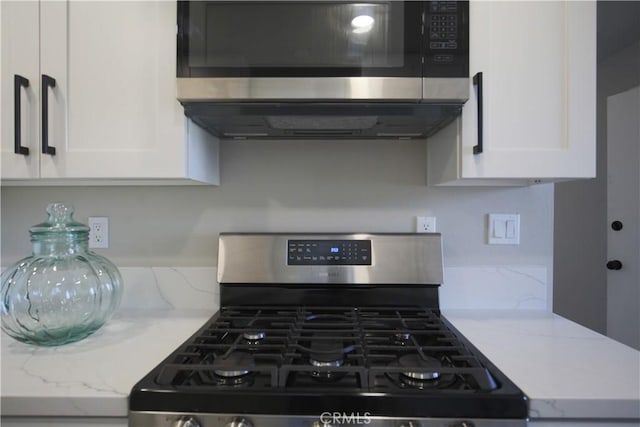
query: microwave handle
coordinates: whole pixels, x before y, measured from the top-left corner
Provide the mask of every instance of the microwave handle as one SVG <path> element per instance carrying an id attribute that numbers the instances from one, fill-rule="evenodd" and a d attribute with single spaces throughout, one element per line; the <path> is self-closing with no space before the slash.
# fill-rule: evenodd
<path id="1" fill-rule="evenodd" d="M 14 150 L 15 154 L 27 156 L 29 155 L 29 148 L 22 145 L 21 136 L 21 87 L 28 88 L 29 86 L 29 80 L 22 76 L 16 74 L 14 77 L 14 120 L 15 118 L 14 127 Z"/>
<path id="2" fill-rule="evenodd" d="M 56 87 L 56 80 L 53 78 L 45 74 L 42 74 L 42 111 L 41 115 L 42 127 L 42 154 L 56 155 L 56 151 L 55 147 L 49 145 L 48 140 L 49 133 L 48 124 L 48 107 L 49 109 L 48 100 L 48 89 Z"/>
<path id="3" fill-rule="evenodd" d="M 473 84 L 476 90 L 477 110 L 477 145 L 473 146 L 473 151 L 474 155 L 479 154 L 483 152 L 483 73 L 479 72 L 473 76 Z"/>

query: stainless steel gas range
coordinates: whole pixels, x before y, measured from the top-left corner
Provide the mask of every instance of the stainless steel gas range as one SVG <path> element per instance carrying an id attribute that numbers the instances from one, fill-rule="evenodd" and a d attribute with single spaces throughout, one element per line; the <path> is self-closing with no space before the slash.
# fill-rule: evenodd
<path id="1" fill-rule="evenodd" d="M 440 234 L 316 234 L 249 233 L 220 235 L 218 277 L 222 307 L 204 326 L 132 388 L 129 405 L 130 427 L 326 427 L 355 425 L 375 427 L 455 427 L 526 426 L 527 400 L 523 393 L 452 326 L 439 312 L 438 286 L 443 282 L 442 242 Z"/>

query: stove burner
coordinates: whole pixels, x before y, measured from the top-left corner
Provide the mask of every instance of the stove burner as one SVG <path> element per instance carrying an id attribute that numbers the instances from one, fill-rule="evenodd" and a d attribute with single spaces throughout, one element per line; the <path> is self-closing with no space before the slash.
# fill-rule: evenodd
<path id="1" fill-rule="evenodd" d="M 251 372 L 248 370 L 238 370 L 234 371 L 230 370 L 214 370 L 215 374 L 221 377 L 230 378 L 242 377 L 249 374 Z"/>
<path id="2" fill-rule="evenodd" d="M 450 389 L 454 387 L 458 378 L 452 374 L 447 374 L 440 376 L 436 379 L 430 380 L 424 380 L 412 379 L 401 374 L 400 374 L 398 379 L 400 385 L 420 390 L 431 389 Z"/>
<path id="3" fill-rule="evenodd" d="M 226 357 L 220 356 L 214 363 L 214 369 L 213 371 L 217 376 L 225 378 L 234 378 L 243 377 L 251 373 L 251 370 L 246 368 L 254 368 L 255 363 L 251 354 L 237 351 L 231 353 Z"/>
<path id="4" fill-rule="evenodd" d="M 407 354 L 402 356 L 398 360 L 398 365 L 401 367 L 405 367 L 408 369 L 415 369 L 417 370 L 409 370 L 400 372 L 402 375 L 413 380 L 433 380 L 439 378 L 440 374 L 437 369 L 442 368 L 442 363 L 438 360 L 432 357 L 426 356 L 423 358 L 416 354 Z M 419 369 L 421 370 L 415 368 L 424 368 L 425 370 Z"/>
<path id="5" fill-rule="evenodd" d="M 312 336 L 313 340 L 310 345 L 309 364 L 318 368 L 341 368 L 345 363 L 344 355 L 352 351 L 354 346 L 344 347 L 344 343 L 335 340 L 335 336 L 329 333 L 317 333 Z M 337 381 L 344 376 L 344 373 L 327 370 L 312 371 L 311 376 L 317 380 L 326 381 Z"/>
<path id="6" fill-rule="evenodd" d="M 256 343 L 262 340 L 266 337 L 266 333 L 259 331 L 248 331 L 243 333 L 243 338 L 248 341 L 255 343 Z"/>
<path id="7" fill-rule="evenodd" d="M 311 346 L 312 352 L 309 356 L 309 362 L 313 367 L 335 368 L 339 368 L 344 365 L 343 349 L 340 344 L 333 342 L 324 342 L 314 342 Z M 324 371 L 313 371 L 312 376 L 316 378 L 327 380 L 338 379 L 335 372 L 322 370 Z"/>
<path id="8" fill-rule="evenodd" d="M 433 357 L 425 356 L 424 358 L 417 354 L 405 354 L 392 362 L 387 366 L 395 368 L 402 368 L 401 372 L 388 372 L 384 375 L 400 388 L 409 388 L 421 390 L 430 389 L 450 389 L 456 386 L 459 379 L 457 375 L 453 374 L 442 374 L 439 372 L 443 365 L 441 361 Z"/>
<path id="9" fill-rule="evenodd" d="M 312 341 L 308 350 L 310 362 L 315 361 L 319 363 L 343 363 L 344 355 L 353 351 L 353 346 L 344 347 L 344 342 L 337 341 L 334 334 L 328 333 L 314 333 L 311 337 Z"/>

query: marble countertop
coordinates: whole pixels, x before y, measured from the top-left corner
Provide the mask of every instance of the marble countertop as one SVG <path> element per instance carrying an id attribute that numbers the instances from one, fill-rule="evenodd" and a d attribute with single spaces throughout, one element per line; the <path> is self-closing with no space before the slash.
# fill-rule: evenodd
<path id="1" fill-rule="evenodd" d="M 210 285 L 211 269 L 155 269 L 123 271 L 127 283 L 137 283 L 135 293 L 126 295 L 118 314 L 95 334 L 79 342 L 52 348 L 37 347 L 20 343 L 3 334 L 1 338 L 1 407 L 3 416 L 127 417 L 128 394 L 134 384 L 205 323 L 219 305 L 219 291 Z M 531 419 L 622 419 L 640 422 L 640 352 L 612 340 L 545 310 L 510 310 L 494 308 L 490 310 L 443 310 L 444 316 L 518 386 L 529 398 Z"/>
<path id="2" fill-rule="evenodd" d="M 115 316 L 97 332 L 81 341 L 58 347 L 38 347 L 18 342 L 1 333 L 0 386 L 2 416 L 30 416 L 127 417 L 128 396 L 132 386 L 202 326 L 219 307 L 219 287 L 210 279 L 216 276 L 216 269 L 205 267 L 178 268 L 166 267 L 138 268 L 119 268 L 125 284 L 121 306 Z"/>
<path id="3" fill-rule="evenodd" d="M 640 352 L 581 326 L 560 316 L 544 311 L 496 311 L 450 310 L 443 313 L 445 317 L 529 397 L 530 418 L 558 419 L 575 418 L 624 419 L 640 421 Z"/>
<path id="4" fill-rule="evenodd" d="M 521 312 L 507 311 L 462 311 L 444 312 L 447 319 L 523 390 L 530 400 L 530 418 L 619 418 L 640 420 L 640 353 L 558 316 L 542 311 Z M 77 343 L 55 348 L 40 348 L 19 343 L 3 335 L 2 340 L 2 410 L 3 416 L 98 416 L 125 417 L 127 412 L 127 395 L 134 383 L 150 370 L 204 323 L 212 313 L 204 310 L 187 311 L 183 310 L 144 311 L 124 310 L 93 336 Z"/>
<path id="5" fill-rule="evenodd" d="M 126 417 L 128 408 L 128 395 L 133 385 L 198 329 L 214 313 L 207 311 L 163 310 L 159 311 L 141 310 L 121 310 L 115 317 L 94 334 L 81 341 L 58 347 L 38 347 L 17 342 L 3 333 L 1 339 L 1 407 L 3 416 L 73 416 Z"/>

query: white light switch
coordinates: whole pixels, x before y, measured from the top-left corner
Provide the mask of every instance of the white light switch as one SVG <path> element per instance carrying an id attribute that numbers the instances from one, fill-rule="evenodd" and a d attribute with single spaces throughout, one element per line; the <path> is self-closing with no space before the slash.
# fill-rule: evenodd
<path id="1" fill-rule="evenodd" d="M 516 221 L 512 220 L 507 220 L 506 223 L 506 233 L 505 237 L 508 239 L 514 239 L 516 236 Z"/>
<path id="2" fill-rule="evenodd" d="M 497 219 L 493 221 L 493 233 L 491 233 L 491 236 L 498 239 L 504 239 L 506 236 L 507 231 L 506 230 L 506 225 L 505 221 L 498 219 Z"/>
<path id="3" fill-rule="evenodd" d="M 488 214 L 488 244 L 507 244 L 518 245 L 520 242 L 520 214 Z"/>

